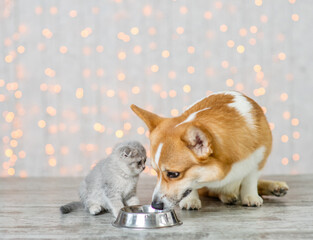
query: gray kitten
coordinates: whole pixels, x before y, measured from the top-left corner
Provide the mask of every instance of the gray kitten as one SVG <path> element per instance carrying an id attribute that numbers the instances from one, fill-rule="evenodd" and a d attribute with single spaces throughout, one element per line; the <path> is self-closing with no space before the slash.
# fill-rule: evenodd
<path id="1" fill-rule="evenodd" d="M 145 169 L 146 155 L 145 149 L 138 141 L 130 141 L 119 144 L 115 146 L 111 155 L 106 159 L 100 161 L 84 179 L 80 186 L 79 193 L 81 201 L 85 209 L 89 210 L 90 214 L 95 215 L 99 213 L 103 210 L 108 210 L 116 217 L 120 209 L 126 205 L 139 205 L 139 200 L 136 195 L 136 190 L 139 174 Z M 68 213 L 77 208 L 81 204 L 78 202 L 72 202 L 61 207 L 60 209 L 63 214 Z"/>

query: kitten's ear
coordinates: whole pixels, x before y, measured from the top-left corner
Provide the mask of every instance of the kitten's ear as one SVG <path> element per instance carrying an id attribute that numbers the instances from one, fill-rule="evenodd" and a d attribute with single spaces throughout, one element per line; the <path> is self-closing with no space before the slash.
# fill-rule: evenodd
<path id="1" fill-rule="evenodd" d="M 127 147 L 129 146 L 125 146 L 121 148 L 120 151 L 120 156 L 123 157 L 130 157 L 132 153 L 131 148 Z"/>

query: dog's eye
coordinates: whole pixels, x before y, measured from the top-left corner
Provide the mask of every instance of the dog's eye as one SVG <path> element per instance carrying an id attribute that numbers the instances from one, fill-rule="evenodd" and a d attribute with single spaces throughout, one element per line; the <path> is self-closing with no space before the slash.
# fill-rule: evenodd
<path id="1" fill-rule="evenodd" d="M 167 177 L 170 178 L 175 178 L 179 177 L 180 173 L 178 172 L 167 172 Z"/>

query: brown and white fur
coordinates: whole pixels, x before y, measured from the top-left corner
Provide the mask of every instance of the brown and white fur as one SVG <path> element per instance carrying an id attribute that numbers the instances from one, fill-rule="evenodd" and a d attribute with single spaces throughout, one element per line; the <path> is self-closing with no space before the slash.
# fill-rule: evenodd
<path id="1" fill-rule="evenodd" d="M 281 196 L 286 194 L 288 187 L 285 182 L 259 181 L 260 171 L 264 166 L 272 148 L 272 135 L 266 118 L 260 106 L 250 98 L 238 92 L 231 91 L 212 94 L 200 100 L 188 108 L 182 115 L 172 118 L 164 118 L 133 105 L 130 108 L 143 120 L 150 130 L 150 137 L 152 165 L 158 175 L 158 182 L 154 190 L 152 206 L 159 209 L 170 208 L 177 204 L 182 208 L 189 209 L 201 209 L 201 202 L 199 198 L 198 190 L 204 187 L 209 190 L 209 195 L 218 197 L 223 203 L 232 204 L 240 200 L 243 206 L 261 206 L 264 200 L 258 195 L 270 195 Z"/>

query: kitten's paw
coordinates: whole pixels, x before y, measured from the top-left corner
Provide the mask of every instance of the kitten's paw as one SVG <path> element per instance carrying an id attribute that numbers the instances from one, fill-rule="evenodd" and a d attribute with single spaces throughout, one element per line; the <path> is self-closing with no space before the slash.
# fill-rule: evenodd
<path id="1" fill-rule="evenodd" d="M 102 209 L 100 205 L 92 205 L 89 209 L 89 211 L 91 215 L 95 215 L 101 212 Z"/>
<path id="2" fill-rule="evenodd" d="M 263 199 L 258 195 L 248 195 L 244 197 L 243 197 L 242 201 L 242 205 L 244 206 L 253 207 L 260 207 L 263 203 Z"/>
<path id="3" fill-rule="evenodd" d="M 286 195 L 289 188 L 287 184 L 284 182 L 274 182 L 276 183 L 272 185 L 270 190 L 272 194 L 278 197 L 282 197 L 282 196 Z"/>
<path id="4" fill-rule="evenodd" d="M 232 193 L 230 194 L 221 194 L 219 195 L 219 199 L 224 203 L 229 205 L 233 205 L 237 203 L 238 201 L 238 196 L 236 194 Z"/>
<path id="5" fill-rule="evenodd" d="M 189 198 L 187 197 L 185 198 L 180 201 L 179 205 L 181 209 L 192 210 L 197 210 L 201 208 L 201 202 L 199 198 Z"/>

